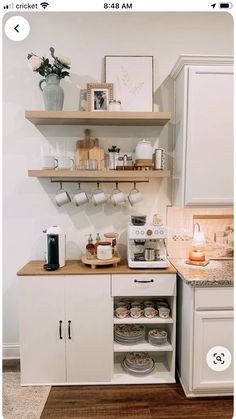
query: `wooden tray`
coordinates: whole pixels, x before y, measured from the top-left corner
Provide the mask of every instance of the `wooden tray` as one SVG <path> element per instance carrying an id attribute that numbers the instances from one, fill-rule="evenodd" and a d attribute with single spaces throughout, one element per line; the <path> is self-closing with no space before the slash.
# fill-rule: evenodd
<path id="1" fill-rule="evenodd" d="M 85 255 L 81 259 L 83 263 L 87 265 L 91 265 L 92 270 L 93 269 L 96 269 L 97 266 L 110 265 L 114 265 L 112 266 L 117 267 L 118 262 L 120 262 L 121 258 L 118 256 L 113 256 L 112 259 L 104 260 L 100 260 L 96 258 L 94 259 L 87 259 Z"/>
<path id="2" fill-rule="evenodd" d="M 200 262 L 202 261 L 192 261 L 188 259 L 184 262 L 187 264 L 197 266 L 206 266 L 209 262 L 209 260 L 205 259 L 207 260 Z"/>

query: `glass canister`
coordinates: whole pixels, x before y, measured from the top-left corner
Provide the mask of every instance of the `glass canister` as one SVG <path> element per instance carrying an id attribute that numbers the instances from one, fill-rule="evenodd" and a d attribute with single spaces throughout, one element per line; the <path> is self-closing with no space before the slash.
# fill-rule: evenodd
<path id="1" fill-rule="evenodd" d="M 135 158 L 136 162 L 139 161 L 148 160 L 152 160 L 153 149 L 151 144 L 149 140 L 143 139 L 139 141 L 135 149 Z"/>
<path id="2" fill-rule="evenodd" d="M 110 100 L 109 102 L 108 111 L 114 112 L 121 111 L 121 101 L 119 100 Z"/>
<path id="3" fill-rule="evenodd" d="M 108 151 L 109 152 L 108 157 L 109 155 L 108 162 L 108 166 L 109 170 L 115 170 L 116 168 L 117 163 L 119 155 L 120 150 L 121 149 L 115 146 L 112 146 L 112 148 L 109 148 Z"/>

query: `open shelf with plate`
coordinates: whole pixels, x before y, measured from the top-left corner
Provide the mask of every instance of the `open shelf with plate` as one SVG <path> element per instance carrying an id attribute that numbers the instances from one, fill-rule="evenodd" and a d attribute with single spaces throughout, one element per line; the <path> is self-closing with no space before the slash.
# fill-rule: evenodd
<path id="1" fill-rule="evenodd" d="M 114 341 L 113 345 L 114 359 L 114 369 L 112 383 L 117 384 L 123 384 L 128 383 L 132 384 L 157 383 L 175 383 L 175 351 L 176 329 L 176 280 L 175 276 L 168 278 L 161 286 L 160 274 L 156 274 L 151 276 L 154 282 L 150 283 L 149 276 L 142 275 L 143 282 L 142 287 L 137 285 L 136 291 L 133 286 L 135 276 L 134 274 L 124 290 L 119 282 L 113 276 L 114 310 L 113 324 L 114 326 Z M 125 365 L 127 355 L 131 355 L 133 353 L 147 354 L 153 364 L 152 369 L 146 373 L 139 372 L 127 369 Z M 169 316 L 165 318 L 160 317 L 158 309 L 153 319 L 144 316 L 149 314 L 143 310 L 145 306 L 152 305 L 156 310 L 160 301 L 170 308 Z M 161 329 L 167 333 L 167 342 L 160 344 L 153 344 L 149 341 L 148 334 L 151 329 Z M 129 327 L 122 332 L 123 326 L 117 330 L 118 325 L 138 325 L 138 333 L 142 334 L 143 339 L 139 339 L 136 335 L 129 334 Z M 140 317 L 136 318 L 131 317 L 131 307 L 136 307 L 140 306 L 142 311 Z M 116 316 L 122 315 L 122 308 L 129 310 L 127 317 L 121 318 Z M 168 287 L 168 281 L 172 281 L 172 286 Z M 126 337 L 128 332 L 131 341 Z M 132 287 L 132 296 L 131 291 L 128 287 Z"/>
<path id="2" fill-rule="evenodd" d="M 146 375 L 137 376 L 126 373 L 125 372 L 122 366 L 122 360 L 124 359 L 125 353 L 116 353 L 114 356 L 114 368 L 113 373 L 112 384 L 152 384 L 171 383 L 175 383 L 175 377 L 173 371 L 172 360 L 174 356 L 173 353 L 169 352 L 167 354 L 163 352 L 155 353 L 150 351 L 150 355 L 153 359 L 155 363 L 153 371 Z"/>

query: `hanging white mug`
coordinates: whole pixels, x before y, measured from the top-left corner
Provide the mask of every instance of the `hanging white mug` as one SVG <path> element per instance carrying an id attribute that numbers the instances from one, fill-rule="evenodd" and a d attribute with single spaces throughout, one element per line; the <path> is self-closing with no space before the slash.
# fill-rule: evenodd
<path id="1" fill-rule="evenodd" d="M 73 201 L 75 202 L 76 206 L 80 206 L 84 204 L 89 202 L 89 199 L 86 193 L 83 191 L 79 189 L 77 193 L 74 197 Z"/>
<path id="2" fill-rule="evenodd" d="M 143 200 L 143 196 L 142 195 L 137 189 L 132 189 L 134 190 L 131 190 L 129 194 L 128 199 L 131 205 L 132 206 L 137 203 L 142 201 Z"/>
<path id="3" fill-rule="evenodd" d="M 99 182 L 97 188 L 93 194 L 91 200 L 95 206 L 101 205 L 107 201 L 107 198 L 105 194 L 99 187 Z"/>
<path id="4" fill-rule="evenodd" d="M 56 194 L 55 199 L 56 204 L 60 207 L 67 203 L 71 202 L 71 199 L 69 195 L 65 190 L 61 188 L 61 189 L 58 190 Z"/>
<path id="5" fill-rule="evenodd" d="M 117 188 L 115 189 L 114 190 L 111 195 L 111 202 L 112 202 L 114 206 L 116 206 L 120 204 L 125 202 L 126 200 L 125 194 Z"/>

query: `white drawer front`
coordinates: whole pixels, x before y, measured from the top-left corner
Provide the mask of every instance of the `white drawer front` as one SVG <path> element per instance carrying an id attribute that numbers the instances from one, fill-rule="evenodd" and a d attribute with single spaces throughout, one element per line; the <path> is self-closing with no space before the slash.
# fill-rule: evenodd
<path id="1" fill-rule="evenodd" d="M 176 295 L 176 275 L 172 274 L 130 274 L 126 275 L 119 274 L 115 275 L 112 275 L 112 296 L 153 296 L 157 295 L 160 296 L 172 296 Z"/>
<path id="2" fill-rule="evenodd" d="M 227 310 L 233 310 L 233 287 L 221 287 L 213 288 L 205 288 L 195 289 L 195 310 L 214 310 L 218 309 Z"/>

